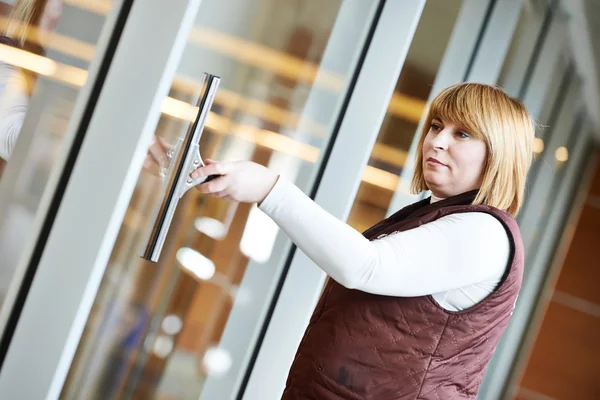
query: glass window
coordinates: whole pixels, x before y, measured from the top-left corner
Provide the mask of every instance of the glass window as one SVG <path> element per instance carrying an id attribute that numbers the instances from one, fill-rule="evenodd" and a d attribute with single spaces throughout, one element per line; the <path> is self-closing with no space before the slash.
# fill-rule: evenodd
<path id="1" fill-rule="evenodd" d="M 572 66 L 566 58 L 561 58 L 555 67 L 541 109 L 540 114 L 537 118 L 538 126 L 536 130 L 536 138 L 534 144 L 534 159 L 528 175 L 529 182 L 536 181 L 539 170 L 544 162 L 549 142 L 548 133 L 554 130 L 558 115 L 564 100 L 565 93 L 568 88 L 569 84 L 573 78 Z M 531 185 L 525 190 L 528 195 Z M 519 214 L 521 215 L 524 210 Z"/>
<path id="2" fill-rule="evenodd" d="M 525 4 L 521 9 L 519 18 L 516 29 L 498 80 L 498 84 L 504 88 L 511 96 L 521 96 L 524 84 L 528 70 L 531 66 L 532 58 L 537 56 L 537 47 L 541 46 L 540 35 L 542 32 L 546 10 L 542 8 L 542 12 L 538 9 Z"/>
<path id="3" fill-rule="evenodd" d="M 523 208 L 523 213 L 531 213 L 534 217 L 531 238 L 527 235 L 528 231 L 527 226 L 523 227 L 524 234 L 523 240 L 530 257 L 536 254 L 534 250 L 541 236 L 547 234 L 544 228 L 549 217 L 549 213 L 553 212 L 554 196 L 560 186 L 562 175 L 569 157 L 569 149 L 573 149 L 575 139 L 578 133 L 579 119 L 577 115 L 581 99 L 580 84 L 577 76 L 569 67 L 561 85 L 561 88 L 552 107 L 552 114 L 548 123 L 548 128 L 542 137 L 545 149 L 538 157 L 531 169 L 530 178 L 533 183 L 530 190 L 531 194 Z M 542 192 L 542 194 L 535 194 L 536 189 Z M 521 218 L 526 219 L 525 215 Z"/>
<path id="4" fill-rule="evenodd" d="M 409 149 L 413 141 L 450 37 L 463 2 L 459 0 L 432 0 L 427 2 L 408 53 L 407 58 L 397 82 L 395 91 L 367 166 L 365 169 L 362 182 L 348 220 L 349 224 L 358 230 L 363 231 L 384 218 L 394 194 L 398 187 L 400 174 L 406 161 Z"/>
<path id="5" fill-rule="evenodd" d="M 90 2 L 54 0 L 16 0 L 12 6 L 4 4 L 0 9 L 0 25 L 3 35 L 0 39 L 0 172 L 2 176 L 2 187 L 13 187 L 11 191 L 0 191 L 0 228 L 0 302 L 3 302 L 19 261 L 30 238 L 42 197 L 48 186 L 49 179 L 64 147 L 71 139 L 66 137 L 67 127 L 72 117 L 74 105 L 87 78 L 89 65 L 96 52 L 95 46 L 106 19 L 105 15 L 112 9 L 112 2 L 106 1 L 92 6 Z M 103 14 L 98 14 L 89 8 L 102 8 Z"/>
<path id="6" fill-rule="evenodd" d="M 139 256 L 162 195 L 161 176 L 145 172 L 140 175 L 60 398 L 137 399 L 197 399 L 202 396 L 208 380 L 227 376 L 245 360 L 245 354 L 233 353 L 220 341 L 234 306 L 256 310 L 256 318 L 238 335 L 247 336 L 258 330 L 287 256 L 290 243 L 271 221 L 254 206 L 203 196 L 194 190 L 187 192 L 180 201 L 159 261 L 155 263 L 142 260 Z M 201 73 L 208 72 L 221 76 L 221 82 L 200 143 L 202 156 L 220 160 L 250 160 L 267 165 L 306 191 L 310 190 L 313 178 L 322 162 L 321 152 L 327 146 L 352 69 L 377 1 L 264 0 L 203 0 L 168 98 L 164 102 L 156 134 L 167 147 L 173 146 L 195 117 L 194 97 L 199 93 Z M 267 271 L 262 287 L 248 284 L 242 279 L 250 268 Z"/>
<path id="7" fill-rule="evenodd" d="M 585 116 L 581 113 L 578 115 L 573 114 L 568 117 L 572 122 L 572 126 L 568 127 L 569 132 L 556 150 L 554 155 L 555 163 L 554 168 L 555 172 L 551 179 L 551 183 L 549 192 L 551 196 L 545 198 L 543 203 L 533 236 L 532 243 L 527 255 L 528 260 L 533 261 L 538 257 L 544 255 L 538 255 L 542 235 L 552 235 L 554 233 L 547 230 L 551 215 L 564 213 L 564 209 L 557 209 L 556 203 L 558 199 L 556 195 L 560 190 L 562 185 L 569 184 L 565 180 L 566 171 L 570 163 L 576 163 L 581 160 L 572 159 L 573 153 L 580 135 L 586 134 L 581 129 Z"/>

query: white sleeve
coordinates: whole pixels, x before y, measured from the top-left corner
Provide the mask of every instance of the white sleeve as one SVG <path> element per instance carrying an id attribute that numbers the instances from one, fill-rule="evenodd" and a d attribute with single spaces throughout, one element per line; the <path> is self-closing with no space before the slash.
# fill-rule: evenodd
<path id="1" fill-rule="evenodd" d="M 25 79 L 18 69 L 8 64 L 0 62 L 0 159 L 9 160 L 22 127 L 28 106 L 28 98 Z"/>
<path id="2" fill-rule="evenodd" d="M 418 296 L 432 294 L 460 288 L 488 280 L 499 280 L 507 266 L 509 251 L 508 235 L 500 222 L 493 216 L 483 213 L 471 213 L 453 214 L 411 230 L 395 233 L 380 239 L 370 241 L 357 231 L 328 213 L 315 203 L 294 185 L 280 178 L 270 193 L 260 206 L 261 210 L 271 217 L 304 253 L 337 282 L 347 287 L 375 294 L 397 296 Z"/>

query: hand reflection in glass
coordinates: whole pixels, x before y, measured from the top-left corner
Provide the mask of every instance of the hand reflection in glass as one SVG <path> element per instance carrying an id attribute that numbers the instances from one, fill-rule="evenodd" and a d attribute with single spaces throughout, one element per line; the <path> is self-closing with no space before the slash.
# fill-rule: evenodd
<path id="1" fill-rule="evenodd" d="M 153 175 L 163 178 L 165 177 L 169 167 L 170 161 L 169 153 L 174 148 L 162 138 L 158 136 L 154 135 L 143 165 L 144 170 Z"/>

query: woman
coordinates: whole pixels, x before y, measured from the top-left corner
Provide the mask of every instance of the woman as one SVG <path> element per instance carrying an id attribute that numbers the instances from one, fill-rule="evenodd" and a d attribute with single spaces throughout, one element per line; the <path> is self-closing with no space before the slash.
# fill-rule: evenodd
<path id="1" fill-rule="evenodd" d="M 489 361 L 512 313 L 520 288 L 523 269 L 523 248 L 518 227 L 514 219 L 522 203 L 526 176 L 532 157 L 534 122 L 521 102 L 508 96 L 497 87 L 466 82 L 446 89 L 433 100 L 420 136 L 412 188 L 414 194 L 430 189 L 433 196 L 405 208 L 361 234 L 322 210 L 297 188 L 264 167 L 250 162 L 228 163 L 210 161 L 191 175 L 195 179 L 216 174 L 220 178 L 196 186 L 200 192 L 242 202 L 256 202 L 320 268 L 331 277 L 306 331 L 289 374 L 283 399 L 474 399 Z"/>

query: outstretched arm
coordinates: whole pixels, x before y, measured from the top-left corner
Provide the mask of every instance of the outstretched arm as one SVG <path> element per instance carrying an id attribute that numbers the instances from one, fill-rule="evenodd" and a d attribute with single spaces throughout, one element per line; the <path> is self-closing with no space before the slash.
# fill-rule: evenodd
<path id="1" fill-rule="evenodd" d="M 272 171 L 253 163 L 217 163 L 199 170 L 207 175 L 217 173 L 224 176 L 209 183 L 199 185 L 198 189 L 204 193 L 213 194 L 233 200 L 260 202 L 260 209 L 271 217 L 302 251 L 322 269 L 341 285 L 375 294 L 401 296 L 417 296 L 442 292 L 501 277 L 507 265 L 509 251 L 508 237 L 501 223 L 491 216 L 483 213 L 472 213 L 451 215 L 409 231 L 399 232 L 371 242 L 354 229 L 325 211 L 294 185 L 276 176 Z"/>

